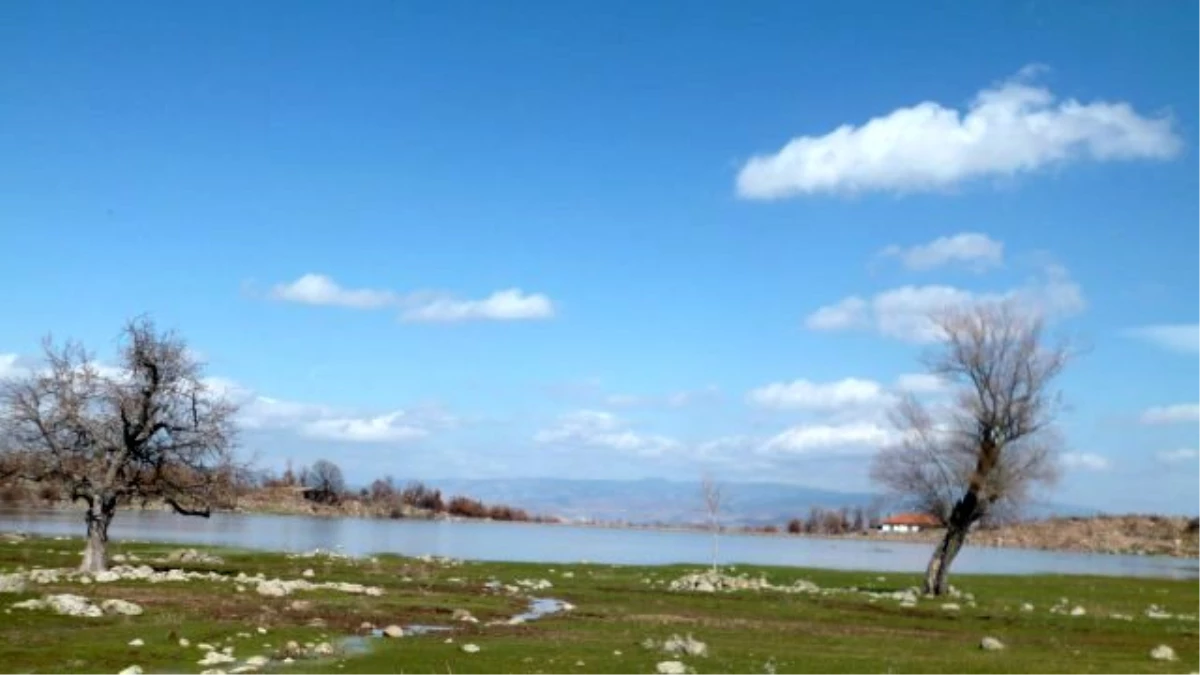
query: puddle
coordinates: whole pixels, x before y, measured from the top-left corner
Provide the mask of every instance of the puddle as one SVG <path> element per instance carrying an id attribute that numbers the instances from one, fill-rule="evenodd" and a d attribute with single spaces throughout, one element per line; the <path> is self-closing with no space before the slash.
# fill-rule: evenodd
<path id="1" fill-rule="evenodd" d="M 415 636 L 443 632 L 453 631 L 454 627 L 448 626 L 421 624 L 409 624 L 402 626 L 405 636 Z M 383 629 L 373 629 L 370 636 L 378 638 L 384 637 Z"/>
<path id="2" fill-rule="evenodd" d="M 531 621 L 539 619 L 545 616 L 561 612 L 565 609 L 564 601 L 552 598 L 531 598 L 529 609 L 525 612 L 513 616 L 512 620 Z"/>

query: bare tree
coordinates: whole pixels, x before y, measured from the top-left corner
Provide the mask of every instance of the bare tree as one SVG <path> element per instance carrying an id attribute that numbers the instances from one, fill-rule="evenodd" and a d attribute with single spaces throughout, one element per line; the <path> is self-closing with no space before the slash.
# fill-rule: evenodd
<path id="1" fill-rule="evenodd" d="M 336 503 L 345 490 L 345 481 L 340 467 L 330 461 L 322 459 L 315 462 L 311 468 L 304 473 L 304 487 L 311 491 L 317 501 L 329 503 Z"/>
<path id="2" fill-rule="evenodd" d="M 721 486 L 716 483 L 710 475 L 706 473 L 701 479 L 701 491 L 709 521 L 709 527 L 713 536 L 712 553 L 712 567 L 714 573 L 718 572 L 719 544 L 720 523 L 719 522 L 720 510 L 723 494 Z"/>
<path id="3" fill-rule="evenodd" d="M 8 478 L 61 485 L 72 500 L 85 503 L 87 539 L 81 570 L 104 571 L 108 530 L 117 508 L 135 501 L 160 501 L 181 515 L 208 517 L 212 505 L 227 494 L 239 474 L 233 462 L 235 407 L 209 390 L 201 380 L 201 368 L 184 343 L 172 333 L 159 333 L 148 319 L 129 321 L 123 332 L 117 368 L 101 368 L 79 343 L 69 342 L 58 348 L 48 336 L 43 342 L 45 365 L 26 376 L 0 382 L 0 456 Z"/>
<path id="4" fill-rule="evenodd" d="M 934 318 L 943 338 L 938 349 L 925 358 L 929 371 L 959 386 L 952 401 L 941 410 L 934 410 L 911 396 L 903 398 L 892 413 L 901 441 L 880 451 L 871 470 L 872 478 L 913 508 L 937 518 L 947 528 L 927 567 L 924 593 L 944 594 L 948 570 L 974 523 L 1018 509 L 1037 488 L 1053 485 L 1058 475 L 1055 455 L 1061 444 L 1053 424 L 1060 409 L 1060 396 L 1049 387 L 1070 360 L 1071 352 L 1063 345 L 1044 345 L 1044 325 L 1039 315 L 1021 312 L 1015 305 L 1006 302 L 981 304 L 944 312 Z"/>

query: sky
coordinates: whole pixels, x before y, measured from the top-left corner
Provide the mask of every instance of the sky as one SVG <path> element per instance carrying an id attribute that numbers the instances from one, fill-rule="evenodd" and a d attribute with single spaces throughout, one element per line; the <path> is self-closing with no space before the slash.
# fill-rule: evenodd
<path id="1" fill-rule="evenodd" d="M 900 392 L 943 396 L 945 384 L 924 375 L 918 358 L 930 348 L 929 311 L 985 299 L 1011 298 L 1047 317 L 1051 331 L 1088 346 L 1058 382 L 1069 407 L 1061 416 L 1064 473 L 1053 500 L 1119 511 L 1197 512 L 1198 336 L 1197 5 L 1183 2 L 931 2 L 538 2 L 28 2 L 12 0 L 0 10 L 0 377 L 32 368 L 43 335 L 77 339 L 110 360 L 123 322 L 142 313 L 181 333 L 204 360 L 212 387 L 242 403 L 242 452 L 268 468 L 332 458 L 358 483 L 374 478 L 533 477 L 697 479 L 706 470 L 726 481 L 768 480 L 852 491 L 868 490 L 871 456 L 892 434 L 885 413 Z"/>

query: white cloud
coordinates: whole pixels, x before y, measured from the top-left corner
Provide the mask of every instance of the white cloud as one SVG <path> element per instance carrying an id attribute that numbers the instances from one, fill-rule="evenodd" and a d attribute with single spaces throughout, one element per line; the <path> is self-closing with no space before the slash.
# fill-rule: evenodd
<path id="1" fill-rule="evenodd" d="M 671 408 L 680 408 L 720 396 L 720 389 L 714 385 L 709 385 L 698 389 L 677 391 L 660 396 L 627 394 L 610 394 L 603 399 L 608 406 L 627 408 L 636 407 L 650 407 L 663 406 Z"/>
<path id="2" fill-rule="evenodd" d="M 548 297 L 540 293 L 527 294 L 518 289 L 514 288 L 496 292 L 481 300 L 462 300 L 445 297 L 425 301 L 407 309 L 402 314 L 402 320 L 413 322 L 454 322 L 483 319 L 492 320 L 519 320 L 552 318 L 555 312 L 554 305 Z"/>
<path id="3" fill-rule="evenodd" d="M 952 264 L 959 264 L 975 271 L 982 271 L 1001 266 L 1003 262 L 1004 248 L 1003 243 L 992 239 L 981 233 L 961 233 L 956 235 L 938 238 L 926 244 L 904 248 L 897 245 L 890 246 L 880 251 L 881 256 L 899 258 L 904 266 L 911 270 L 921 271 Z"/>
<path id="4" fill-rule="evenodd" d="M 942 392 L 948 388 L 949 384 L 946 380 L 936 375 L 924 373 L 901 374 L 897 379 L 895 385 L 896 389 L 915 394 L 934 394 Z"/>
<path id="5" fill-rule="evenodd" d="M 1198 453 L 1196 449 L 1186 448 L 1182 448 L 1168 451 L 1160 451 L 1157 455 L 1158 460 L 1165 463 L 1179 463 L 1197 459 Z"/>
<path id="6" fill-rule="evenodd" d="M 397 308 L 401 310 L 401 319 L 410 322 L 458 322 L 476 320 L 519 320 L 552 318 L 555 312 L 554 305 L 546 295 L 539 293 L 526 293 L 517 288 L 504 289 L 478 300 L 460 299 L 444 292 L 422 291 L 401 294 L 388 290 L 366 289 L 345 289 L 327 275 L 308 273 L 292 282 L 274 286 L 268 296 L 276 300 L 313 305 L 338 306 L 359 309 Z"/>
<path id="7" fill-rule="evenodd" d="M 1140 327 L 1129 330 L 1129 334 L 1167 350 L 1190 354 L 1200 353 L 1200 324 L 1160 324 Z"/>
<path id="8" fill-rule="evenodd" d="M 29 369 L 22 364 L 22 360 L 20 356 L 14 353 L 0 353 L 0 380 L 10 378 L 17 378 L 25 376 L 29 373 Z"/>
<path id="9" fill-rule="evenodd" d="M 824 135 L 794 137 L 776 153 L 753 156 L 737 175 L 737 194 L 748 199 L 776 199 L 818 193 L 851 193 L 877 191 L 900 193 L 943 190 L 973 179 L 1012 176 L 1075 161 L 1163 160 L 1174 156 L 1183 148 L 1169 117 L 1142 117 L 1127 103 L 1058 101 L 1050 90 L 1030 82 L 1034 70 L 1027 68 L 1014 78 L 980 91 L 963 112 L 928 100 L 875 118 L 857 127 L 847 123 Z"/>
<path id="10" fill-rule="evenodd" d="M 227 378 L 209 377 L 203 383 L 212 391 L 239 405 L 238 422 L 244 429 L 255 431 L 280 431 L 293 433 L 306 438 L 361 443 L 403 442 L 429 436 L 433 429 L 446 427 L 454 423 L 453 418 L 437 410 L 395 411 L 380 415 L 355 416 L 326 405 L 282 400 L 262 395 Z"/>
<path id="11" fill-rule="evenodd" d="M 1106 458 L 1095 454 L 1087 453 L 1065 453 L 1062 457 L 1062 462 L 1065 467 L 1072 469 L 1078 469 L 1092 471 L 1101 471 L 1109 469 L 1111 465 L 1110 461 Z"/>
<path id="12" fill-rule="evenodd" d="M 915 343 L 933 342 L 939 338 L 939 329 L 931 320 L 931 315 L 947 309 L 963 307 L 976 303 L 1015 301 L 1024 307 L 1048 317 L 1061 317 L 1076 314 L 1087 306 L 1081 288 L 1060 265 L 1049 265 L 1044 268 L 1041 276 L 1033 278 L 1025 286 L 1002 292 L 976 292 L 945 285 L 908 285 L 886 290 L 874 295 L 868 303 L 853 295 L 831 306 L 820 308 L 807 317 L 806 325 L 813 330 L 837 330 L 872 327 L 883 335 Z M 830 321 L 830 316 L 845 317 L 847 305 L 857 312 L 851 321 Z"/>
<path id="13" fill-rule="evenodd" d="M 858 296 L 850 296 L 833 305 L 823 307 L 806 317 L 805 323 L 808 328 L 815 330 L 839 330 L 869 326 L 869 307 L 867 302 Z"/>
<path id="14" fill-rule="evenodd" d="M 895 440 L 895 432 L 881 425 L 869 422 L 856 422 L 848 424 L 834 425 L 817 424 L 811 425 L 799 425 L 786 430 L 766 441 L 759 451 L 765 453 L 775 453 L 797 455 L 822 453 L 843 454 L 870 454 Z"/>
<path id="15" fill-rule="evenodd" d="M 314 438 L 352 442 L 376 443 L 401 442 L 425 437 L 430 434 L 427 430 L 408 423 L 408 417 L 404 411 L 397 411 L 375 417 L 362 418 L 342 417 L 317 420 L 304 424 L 301 428 L 302 434 Z"/>
<path id="16" fill-rule="evenodd" d="M 638 433 L 630 429 L 624 421 L 607 411 L 581 410 L 561 416 L 555 426 L 535 433 L 534 441 L 541 444 L 569 447 L 604 449 L 645 456 L 657 456 L 681 446 L 676 440 L 663 436 Z"/>
<path id="17" fill-rule="evenodd" d="M 753 403 L 765 407 L 828 410 L 882 403 L 886 401 L 886 392 L 877 382 L 855 378 L 848 378 L 826 383 L 815 383 L 801 378 L 789 383 L 772 383 L 749 392 L 748 399 Z"/>
<path id="18" fill-rule="evenodd" d="M 1200 404 L 1191 403 L 1148 408 L 1140 417 L 1143 424 L 1159 425 L 1181 423 L 1192 423 L 1200 421 Z"/>
<path id="19" fill-rule="evenodd" d="M 344 289 L 328 276 L 310 273 L 304 275 L 292 282 L 274 286 L 270 292 L 270 297 L 277 300 L 313 305 L 338 306 L 359 309 L 376 309 L 395 304 L 399 300 L 398 296 L 390 291 L 369 289 Z"/>

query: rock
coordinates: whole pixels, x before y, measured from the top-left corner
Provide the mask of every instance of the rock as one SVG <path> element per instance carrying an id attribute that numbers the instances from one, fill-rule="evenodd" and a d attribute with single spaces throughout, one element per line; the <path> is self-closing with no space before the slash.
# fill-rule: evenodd
<path id="1" fill-rule="evenodd" d="M 84 585 L 88 585 L 93 583 L 93 579 L 87 575 L 83 575 L 79 578 L 79 582 Z"/>
<path id="2" fill-rule="evenodd" d="M 264 627 L 260 626 L 256 629 L 258 633 L 258 634 L 263 635 L 267 634 L 268 630 Z"/>
<path id="3" fill-rule="evenodd" d="M 401 626 L 393 624 L 384 628 L 382 632 L 383 636 L 390 638 L 399 638 L 404 636 L 404 632 Z"/>
<path id="4" fill-rule="evenodd" d="M 1080 606 L 1075 606 L 1070 612 L 1070 616 L 1077 617 L 1086 615 L 1086 609 Z"/>
<path id="5" fill-rule="evenodd" d="M 1174 650 L 1169 645 L 1161 644 L 1150 650 L 1150 657 L 1155 660 L 1164 661 L 1173 661 L 1177 660 L 1177 656 Z"/>
<path id="6" fill-rule="evenodd" d="M 237 584 L 239 585 L 235 585 L 235 591 L 238 593 L 244 593 L 246 589 L 243 585 Z"/>
<path id="7" fill-rule="evenodd" d="M 656 672 L 662 675 L 685 675 L 688 671 L 686 665 L 679 661 L 663 661 L 656 664 Z"/>
<path id="8" fill-rule="evenodd" d="M 37 599 L 31 599 L 11 604 L 11 608 L 21 609 L 36 610 L 44 609 L 48 606 L 45 601 Z"/>
<path id="9" fill-rule="evenodd" d="M 143 614 L 143 608 L 138 604 L 124 600 L 118 599 L 107 599 L 101 602 L 101 608 L 104 613 L 111 614 L 117 614 L 129 616 L 137 616 Z"/>
<path id="10" fill-rule="evenodd" d="M 59 594 L 57 595 L 49 595 L 44 598 L 46 605 L 58 614 L 62 615 L 82 617 L 99 617 L 103 615 L 101 608 L 91 604 L 87 598 L 70 594 Z"/>
<path id="11" fill-rule="evenodd" d="M 195 646 L 200 650 L 206 652 L 214 651 L 216 649 L 212 645 L 205 643 L 199 643 Z"/>
<path id="12" fill-rule="evenodd" d="M 455 609 L 452 613 L 451 620 L 460 621 L 469 621 L 475 618 L 470 611 L 463 609 Z"/>
<path id="13" fill-rule="evenodd" d="M 216 651 L 210 651 L 205 654 L 205 656 L 196 663 L 202 666 L 208 666 L 232 663 L 236 661 L 235 657 Z"/>
<path id="14" fill-rule="evenodd" d="M 219 669 L 208 669 L 201 671 L 201 675 L 226 675 L 226 671 Z"/>
<path id="15" fill-rule="evenodd" d="M 136 665 L 131 665 L 120 671 L 119 671 L 118 675 L 142 675 L 143 671 L 141 667 Z"/>
<path id="16" fill-rule="evenodd" d="M 27 586 L 25 578 L 19 574 L 0 574 L 0 593 L 20 593 L 25 592 Z"/>
<path id="17" fill-rule="evenodd" d="M 287 664 L 289 664 L 294 663 L 294 659 L 290 657 L 284 657 L 286 658 L 282 659 L 282 663 Z"/>
<path id="18" fill-rule="evenodd" d="M 673 635 L 665 641 L 662 646 L 662 650 L 673 655 L 703 656 L 707 656 L 707 645 L 703 642 L 695 640 L 690 633 L 685 637 L 681 637 L 677 635 Z"/>
<path id="19" fill-rule="evenodd" d="M 293 600 L 288 607 L 291 611 L 296 611 L 301 612 L 309 610 L 311 607 L 311 602 L 306 600 Z"/>
<path id="20" fill-rule="evenodd" d="M 260 668 L 269 664 L 270 660 L 268 657 L 259 655 L 249 657 L 245 660 L 245 664 L 256 668 Z"/>
<path id="21" fill-rule="evenodd" d="M 301 574 L 302 577 L 309 578 L 313 578 L 315 575 L 315 571 L 310 568 L 304 570 Z"/>
<path id="22" fill-rule="evenodd" d="M 190 646 L 190 641 L 186 638 L 181 638 L 177 641 L 180 647 L 186 648 Z"/>
<path id="23" fill-rule="evenodd" d="M 210 564 L 223 564 L 224 560 L 218 556 L 206 553 L 200 552 L 192 548 L 187 549 L 178 549 L 168 554 L 164 559 L 167 562 L 197 563 Z"/>
<path id="24" fill-rule="evenodd" d="M 261 595 L 269 597 L 282 597 L 290 594 L 290 588 L 285 585 L 277 579 L 273 580 L 260 582 L 256 587 L 256 592 Z"/>
<path id="25" fill-rule="evenodd" d="M 1022 603 L 1020 610 L 1023 612 L 1033 612 L 1035 608 L 1033 604 L 1027 603 Z"/>
<path id="26" fill-rule="evenodd" d="M 477 653 L 480 651 L 480 647 L 472 643 L 468 643 L 461 646 L 461 651 L 468 653 Z"/>
<path id="27" fill-rule="evenodd" d="M 983 638 L 980 643 L 980 648 L 986 651 L 997 651 L 1005 649 L 1005 645 L 999 640 L 993 637 L 988 636 Z"/>
<path id="28" fill-rule="evenodd" d="M 960 606 L 956 603 L 945 603 L 940 606 L 945 611 L 956 612 L 960 610 Z"/>
<path id="29" fill-rule="evenodd" d="M 226 654 L 227 655 L 232 655 L 234 648 L 231 646 L 227 646 L 221 649 L 222 653 Z"/>
<path id="30" fill-rule="evenodd" d="M 128 646 L 133 647 L 140 647 L 144 645 L 144 641 L 139 638 L 135 638 L 128 643 Z"/>
<path id="31" fill-rule="evenodd" d="M 242 665 L 233 668 L 228 672 L 232 675 L 243 675 L 241 674 L 256 672 L 258 668 L 249 664 Z"/>
<path id="32" fill-rule="evenodd" d="M 329 642 L 324 642 L 317 644 L 313 647 L 313 651 L 316 655 L 323 656 L 332 656 L 335 652 L 334 648 Z"/>
<path id="33" fill-rule="evenodd" d="M 114 571 L 110 570 L 96 573 L 94 579 L 98 583 L 109 583 L 117 581 L 121 579 L 121 575 Z"/>

